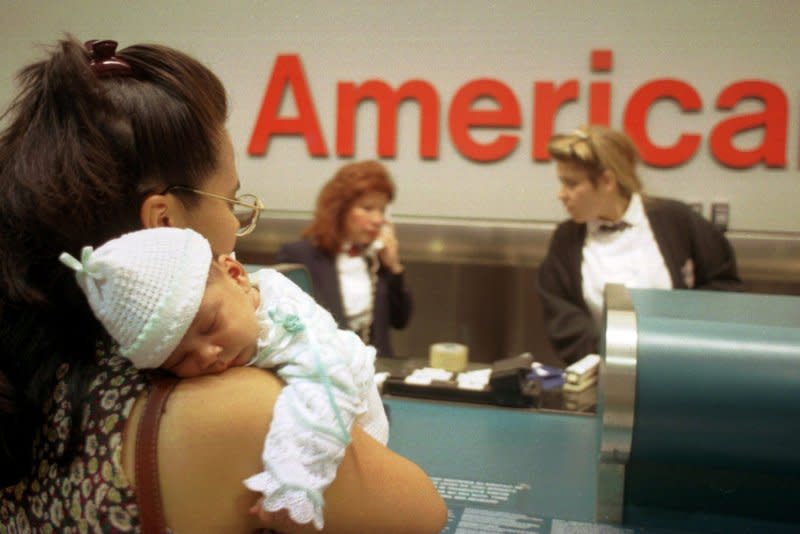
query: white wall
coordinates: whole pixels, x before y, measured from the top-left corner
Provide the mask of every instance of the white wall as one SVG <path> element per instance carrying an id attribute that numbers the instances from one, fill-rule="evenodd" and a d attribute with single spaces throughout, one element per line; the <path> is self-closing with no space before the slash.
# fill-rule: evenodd
<path id="1" fill-rule="evenodd" d="M 51 43 L 67 30 L 81 39 L 114 38 L 123 46 L 139 42 L 159 42 L 183 49 L 207 62 L 221 77 L 229 90 L 232 108 L 229 126 L 237 151 L 243 187 L 262 196 L 272 210 L 311 211 L 318 187 L 344 162 L 333 154 L 325 159 L 310 158 L 302 139 L 274 138 L 265 157 L 248 157 L 246 150 L 276 54 L 291 53 L 300 55 L 329 151 L 334 154 L 336 125 L 336 83 L 380 78 L 394 87 L 411 78 L 424 78 L 438 90 L 440 104 L 440 150 L 438 160 L 423 161 L 417 153 L 418 112 L 412 104 L 401 108 L 397 157 L 387 162 L 400 188 L 394 212 L 398 218 L 429 217 L 510 224 L 560 220 L 566 216 L 555 198 L 557 182 L 551 165 L 531 161 L 533 82 L 578 79 L 581 85 L 580 102 L 562 109 L 555 130 L 568 130 L 587 121 L 587 92 L 590 81 L 609 81 L 613 86 L 611 126 L 621 127 L 624 106 L 635 89 L 651 79 L 676 77 L 692 85 L 702 97 L 702 111 L 686 115 L 667 101 L 654 106 L 648 125 L 653 141 L 669 144 L 683 131 L 703 134 L 702 147 L 691 161 L 675 169 L 644 167 L 641 174 L 650 193 L 706 203 L 722 199 L 731 203 L 731 229 L 800 233 L 800 196 L 798 100 L 800 73 L 796 51 L 800 49 L 800 6 L 793 0 L 669 1 L 447 1 L 363 2 L 354 0 L 338 1 L 121 2 L 113 1 L 36 1 L 4 2 L 0 5 L 0 104 L 6 106 L 14 93 L 13 72 L 40 55 L 34 43 Z M 717 163 L 708 150 L 708 132 L 724 117 L 760 109 L 758 103 L 744 103 L 733 112 L 717 110 L 714 102 L 722 88 L 742 79 L 764 79 L 782 88 L 789 100 L 786 168 L 732 170 Z M 478 164 L 463 157 L 450 142 L 446 111 L 455 92 L 468 81 L 485 77 L 501 80 L 512 89 L 521 106 L 522 126 L 515 132 L 521 139 L 515 152 L 501 162 Z M 357 124 L 356 157 L 375 158 L 375 114 L 369 106 L 362 106 Z M 608 75 L 589 71 L 590 51 L 601 48 L 614 51 L 614 68 Z M 761 135 L 757 131 L 738 140 L 742 148 L 758 144 Z M 476 133 L 474 138 L 489 140 L 494 131 Z M 290 114 L 294 105 L 288 101 L 284 113 Z"/>

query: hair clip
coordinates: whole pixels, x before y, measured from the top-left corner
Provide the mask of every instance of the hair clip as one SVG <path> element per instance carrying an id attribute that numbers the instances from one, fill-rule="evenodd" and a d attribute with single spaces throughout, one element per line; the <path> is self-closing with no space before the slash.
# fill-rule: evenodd
<path id="1" fill-rule="evenodd" d="M 100 77 L 123 76 L 132 76 L 133 72 L 129 63 L 115 55 L 118 42 L 111 40 L 90 40 L 85 43 L 85 47 L 90 54 L 90 59 L 89 64 L 96 76 Z"/>

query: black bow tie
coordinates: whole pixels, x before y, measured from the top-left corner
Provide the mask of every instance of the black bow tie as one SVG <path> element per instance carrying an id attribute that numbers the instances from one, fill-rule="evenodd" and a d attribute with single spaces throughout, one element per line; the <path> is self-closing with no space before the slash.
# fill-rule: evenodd
<path id="1" fill-rule="evenodd" d="M 611 233 L 624 230 L 632 225 L 624 221 L 620 221 L 616 223 L 605 223 L 598 226 L 598 231 L 604 233 Z"/>

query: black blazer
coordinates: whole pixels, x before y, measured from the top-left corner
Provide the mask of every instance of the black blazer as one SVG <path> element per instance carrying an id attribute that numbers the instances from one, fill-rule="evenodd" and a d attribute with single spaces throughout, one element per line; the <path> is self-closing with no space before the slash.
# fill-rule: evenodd
<path id="1" fill-rule="evenodd" d="M 378 270 L 375 292 L 375 300 L 373 304 L 373 322 L 370 334 L 370 344 L 376 348 L 379 357 L 390 357 L 395 356 L 390 341 L 390 328 L 401 329 L 406 326 L 411 316 L 413 305 L 411 293 L 404 283 L 403 274 L 394 274 L 382 267 Z M 276 262 L 300 263 L 306 266 L 310 273 L 313 284 L 313 291 L 316 301 L 330 312 L 341 328 L 348 329 L 344 311 L 340 285 L 334 258 L 315 246 L 307 239 L 282 245 L 276 256 Z"/>

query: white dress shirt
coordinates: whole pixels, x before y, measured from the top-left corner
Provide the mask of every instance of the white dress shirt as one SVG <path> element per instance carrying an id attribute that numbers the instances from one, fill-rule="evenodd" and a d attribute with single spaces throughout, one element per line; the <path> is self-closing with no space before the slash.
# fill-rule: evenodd
<path id="1" fill-rule="evenodd" d="M 350 243 L 345 243 L 343 251 L 338 254 L 336 260 L 336 266 L 340 284 L 343 308 L 351 329 L 359 331 L 363 325 L 364 321 L 371 321 L 372 299 L 372 288 L 366 260 L 362 255 L 351 256 L 346 252 L 350 247 Z"/>
<path id="2" fill-rule="evenodd" d="M 672 289 L 672 281 L 644 210 L 640 194 L 634 193 L 631 198 L 627 209 L 620 222 L 627 223 L 625 228 L 613 231 L 605 230 L 601 227 L 609 223 L 605 221 L 588 221 L 587 232 L 583 248 L 583 259 L 581 268 L 583 296 L 595 322 L 601 329 L 605 285 L 609 283 L 619 283 L 631 288 L 647 288 Z"/>

